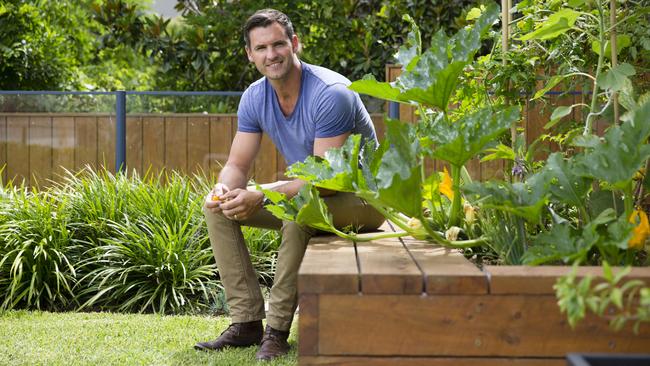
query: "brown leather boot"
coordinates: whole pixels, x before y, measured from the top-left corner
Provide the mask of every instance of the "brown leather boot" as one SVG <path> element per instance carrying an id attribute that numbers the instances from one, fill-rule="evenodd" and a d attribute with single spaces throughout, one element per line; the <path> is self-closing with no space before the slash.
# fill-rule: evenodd
<path id="1" fill-rule="evenodd" d="M 212 341 L 197 343 L 194 347 L 194 349 L 207 351 L 209 350 L 220 351 L 227 347 L 247 347 L 260 344 L 262 337 L 263 329 L 261 320 L 243 323 L 232 323 L 226 330 L 222 332 L 218 338 Z"/>
<path id="2" fill-rule="evenodd" d="M 259 360 L 268 361 L 287 354 L 289 351 L 290 347 L 287 341 L 289 335 L 289 331 L 283 331 L 277 330 L 267 325 L 262 339 L 260 348 L 256 354 L 256 359 Z"/>

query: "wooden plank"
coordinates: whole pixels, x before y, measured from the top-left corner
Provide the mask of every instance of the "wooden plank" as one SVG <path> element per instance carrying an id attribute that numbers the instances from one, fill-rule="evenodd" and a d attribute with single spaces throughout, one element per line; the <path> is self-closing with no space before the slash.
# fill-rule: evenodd
<path id="1" fill-rule="evenodd" d="M 299 323 L 299 330 L 300 340 L 298 344 L 298 352 L 300 356 L 314 355 L 318 355 L 318 313 L 319 295 L 315 294 L 301 294 L 299 297 L 299 315 L 298 319 Z"/>
<path id="2" fill-rule="evenodd" d="M 187 172 L 188 153 L 187 134 L 187 117 L 165 117 L 165 155 L 164 153 L 165 168 L 169 170 L 174 170 L 178 172 Z"/>
<path id="3" fill-rule="evenodd" d="M 560 313 L 555 296 L 539 295 L 495 296 L 491 295 L 479 296 L 454 295 L 446 296 L 387 295 L 362 296 L 352 295 L 321 295 L 319 306 L 319 351 L 321 355 L 433 356 L 492 357 L 563 357 L 569 352 L 607 352 L 638 353 L 647 352 L 650 345 L 650 327 L 646 324 L 641 326 L 640 334 L 633 334 L 630 325 L 617 333 L 611 330 L 606 319 L 588 317 L 572 330 L 568 324 L 565 315 Z"/>
<path id="4" fill-rule="evenodd" d="M 7 181 L 13 181 L 15 185 L 19 185 L 23 182 L 27 185 L 29 185 L 30 176 L 29 171 L 29 118 L 21 116 L 7 116 L 6 122 L 7 124 L 7 162 L 6 173 Z"/>
<path id="5" fill-rule="evenodd" d="M 285 173 L 287 169 L 287 165 L 285 160 L 283 156 L 278 152 L 277 153 L 277 160 L 276 158 L 277 164 L 277 169 L 278 173 L 277 176 L 277 180 L 288 180 L 291 179 L 287 177 Z"/>
<path id="6" fill-rule="evenodd" d="M 547 358 L 541 359 L 482 357 L 378 357 L 367 356 L 363 357 L 327 356 L 299 356 L 299 365 L 329 365 L 352 366 L 391 366 L 395 365 L 412 366 L 457 366 L 461 365 L 484 366 L 562 366 L 566 365 L 566 358 Z"/>
<path id="7" fill-rule="evenodd" d="M 116 128 L 116 121 L 114 116 L 109 116 L 107 117 L 99 117 L 97 121 L 98 130 L 97 143 L 98 166 L 103 166 L 107 171 L 115 172 L 115 160 Z"/>
<path id="8" fill-rule="evenodd" d="M 7 128 L 7 122 L 5 116 L 0 116 L 0 185 L 4 185 L 7 181 L 7 171 L 6 167 L 7 163 L 7 147 L 8 143 Z"/>
<path id="9" fill-rule="evenodd" d="M 160 117 L 143 117 L 142 123 L 143 135 L 143 160 L 142 164 L 144 173 L 155 176 L 165 167 L 165 125 L 164 118 Z"/>
<path id="10" fill-rule="evenodd" d="M 253 179 L 259 183 L 265 183 L 277 181 L 277 151 L 271 139 L 265 134 L 263 134 L 261 145 L 255 163 Z"/>
<path id="11" fill-rule="evenodd" d="M 547 133 L 543 127 L 550 119 L 551 111 L 549 105 L 539 101 L 526 101 L 526 110 L 525 133 L 527 147 L 529 146 L 542 135 Z M 536 151 L 534 155 L 534 160 L 544 160 L 547 158 L 550 147 L 548 142 L 541 142 L 537 144 Z M 539 89 L 543 87 L 543 84 L 537 84 L 540 85 Z"/>
<path id="12" fill-rule="evenodd" d="M 141 176 L 143 173 L 143 126 L 142 117 L 136 116 L 127 116 L 126 123 L 126 159 L 127 171 L 131 172 L 131 171 L 136 170 Z"/>
<path id="13" fill-rule="evenodd" d="M 66 174 L 66 171 L 74 171 L 75 167 L 75 122 L 73 117 L 53 117 L 52 122 L 52 150 L 53 180 L 57 181 L 61 181 Z"/>
<path id="14" fill-rule="evenodd" d="M 233 125 L 236 124 L 235 118 L 231 117 L 212 117 L 210 120 L 210 163 L 209 167 L 210 175 L 218 175 L 218 174 L 227 161 L 233 137 Z"/>
<path id="15" fill-rule="evenodd" d="M 47 186 L 47 180 L 51 179 L 52 175 L 52 119 L 49 117 L 31 117 L 29 125 L 29 161 L 30 185 L 35 186 Z"/>
<path id="16" fill-rule="evenodd" d="M 473 181 L 481 181 L 481 170 L 480 159 L 478 158 L 474 158 L 467 162 L 466 166 L 465 166 L 469 174 Z"/>
<path id="17" fill-rule="evenodd" d="M 485 266 L 484 271 L 490 274 L 490 293 L 495 294 L 547 294 L 551 295 L 555 294 L 553 287 L 559 277 L 567 275 L 572 271 L 572 267 L 568 266 Z M 631 271 L 625 278 L 628 280 L 636 279 L 641 280 L 650 285 L 650 267 L 633 267 Z M 579 267 L 576 272 L 578 277 L 591 276 L 598 277 L 602 277 L 603 271 L 601 267 L 595 266 Z M 621 270 L 615 268 L 614 271 Z"/>
<path id="18" fill-rule="evenodd" d="M 469 261 L 458 251 L 408 237 L 403 239 L 408 250 L 415 259 L 421 269 L 424 273 L 426 293 L 431 295 L 450 294 L 488 294 L 488 282 L 485 274 Z"/>
<path id="19" fill-rule="evenodd" d="M 376 135 L 379 141 L 383 140 L 385 134 L 386 128 L 386 127 L 383 115 L 377 114 L 371 114 L 371 119 L 372 119 L 375 130 Z"/>
<path id="20" fill-rule="evenodd" d="M 318 236 L 311 239 L 300 267 L 298 279 L 298 288 L 299 294 L 321 293 L 346 294 L 355 294 L 359 292 L 359 275 L 354 245 L 349 241 L 333 236 Z"/>
<path id="21" fill-rule="evenodd" d="M 498 179 L 502 180 L 506 177 L 505 170 L 505 164 L 504 160 L 500 159 L 497 159 L 485 162 L 480 164 L 481 168 L 481 180 L 486 181 L 492 179 Z"/>
<path id="22" fill-rule="evenodd" d="M 201 174 L 209 172 L 210 166 L 210 118 L 201 116 L 199 117 L 192 117 L 188 118 L 188 172 Z"/>
<path id="23" fill-rule="evenodd" d="M 75 159 L 75 170 L 80 170 L 88 165 L 94 168 L 97 167 L 97 117 L 75 117 L 75 138 L 76 142 Z"/>
<path id="24" fill-rule="evenodd" d="M 392 238 L 356 243 L 361 277 L 361 293 L 366 294 L 418 294 L 423 292 L 424 286 L 422 274 L 406 249 L 397 238 Z"/>

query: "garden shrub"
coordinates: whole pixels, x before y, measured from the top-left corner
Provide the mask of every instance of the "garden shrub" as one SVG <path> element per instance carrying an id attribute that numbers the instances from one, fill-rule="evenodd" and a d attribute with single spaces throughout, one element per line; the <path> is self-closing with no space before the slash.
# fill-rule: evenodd
<path id="1" fill-rule="evenodd" d="M 215 311 L 223 306 L 223 296 L 201 209 L 209 182 L 203 177 L 190 178 L 174 172 L 162 172 L 158 175 L 141 178 L 134 173 L 130 176 L 102 171 L 97 172 L 88 168 L 76 174 L 68 173 L 63 181 L 43 191 L 3 186 L 0 203 L 0 295 L 4 300 L 2 309 L 21 308 L 51 310 L 85 309 L 138 312 L 178 313 Z M 271 285 L 280 235 L 272 231 L 244 228 L 244 235 L 262 284 Z"/>

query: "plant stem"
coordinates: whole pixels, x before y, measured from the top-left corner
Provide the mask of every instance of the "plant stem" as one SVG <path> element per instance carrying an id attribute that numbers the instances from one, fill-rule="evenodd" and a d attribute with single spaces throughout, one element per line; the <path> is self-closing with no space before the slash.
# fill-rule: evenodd
<path id="1" fill-rule="evenodd" d="M 624 194 L 624 199 L 625 217 L 629 218 L 631 216 L 634 209 L 634 208 L 633 185 L 631 181 L 626 184 L 626 185 L 623 190 Z"/>
<path id="2" fill-rule="evenodd" d="M 461 194 L 460 193 L 460 177 L 461 167 L 452 164 L 451 166 L 452 188 L 454 195 L 451 208 L 449 222 L 449 226 L 458 226 L 460 219 Z"/>
<path id="3" fill-rule="evenodd" d="M 337 230 L 336 234 L 344 238 L 354 241 L 359 242 L 363 242 L 376 240 L 380 239 L 389 238 L 401 237 L 410 235 L 411 234 L 405 231 L 388 233 L 372 235 L 361 236 L 357 234 L 348 234 L 341 232 Z"/>
<path id="4" fill-rule="evenodd" d="M 596 108 L 597 102 L 598 88 L 598 84 L 597 80 L 600 74 L 603 65 L 605 50 L 605 41 L 604 18 L 603 10 L 600 1 L 596 1 L 597 6 L 599 14 L 599 34 L 600 50 L 598 59 L 597 68 L 595 73 L 592 94 L 592 99 L 589 114 L 588 114 L 583 135 L 591 134 L 592 130 L 592 121 L 593 117 L 592 113 Z"/>
<path id="5" fill-rule="evenodd" d="M 617 34 L 615 26 L 616 22 L 616 0 L 610 0 L 610 24 L 612 25 L 610 33 L 611 64 L 611 68 L 615 68 L 617 65 Z M 613 97 L 614 115 L 614 122 L 617 126 L 620 122 L 618 99 L 618 95 L 617 92 L 613 92 L 612 99 Z"/>

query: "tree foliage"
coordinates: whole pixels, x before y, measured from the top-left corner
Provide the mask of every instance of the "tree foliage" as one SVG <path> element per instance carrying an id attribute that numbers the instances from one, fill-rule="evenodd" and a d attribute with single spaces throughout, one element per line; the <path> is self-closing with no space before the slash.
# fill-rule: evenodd
<path id="1" fill-rule="evenodd" d="M 179 0 L 177 6 L 183 16 L 173 20 L 146 13 L 146 6 L 134 0 L 35 0 L 21 1 L 11 0 L 0 4 L 0 85 L 3 89 L 106 90 L 129 89 L 188 90 L 242 90 L 260 75 L 246 60 L 241 28 L 244 21 L 257 9 L 272 7 L 288 13 L 304 46 L 302 57 L 305 61 L 331 68 L 354 80 L 368 73 L 383 80 L 385 64 L 394 62 L 395 46 L 405 38 L 410 24 L 401 17 L 409 13 L 421 25 L 423 42 L 429 42 L 431 36 L 439 29 L 457 29 L 466 23 L 460 14 L 477 0 L 430 1 L 368 0 L 279 1 L 257 0 L 219 1 L 195 0 Z"/>

